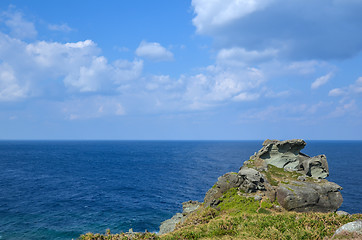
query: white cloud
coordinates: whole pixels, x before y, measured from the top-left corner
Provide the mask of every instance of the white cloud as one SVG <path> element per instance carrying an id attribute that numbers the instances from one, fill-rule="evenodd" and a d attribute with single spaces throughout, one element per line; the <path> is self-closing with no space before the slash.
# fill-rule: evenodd
<path id="1" fill-rule="evenodd" d="M 74 30 L 71 28 L 66 24 L 59 24 L 61 25 L 53 24 L 49 24 L 48 27 L 50 30 L 55 31 L 66 32 L 70 32 Z"/>
<path id="2" fill-rule="evenodd" d="M 12 68 L 8 64 L 4 63 L 3 62 L 0 66 L 0 102 L 3 101 L 11 101 L 23 98 L 26 96 L 27 90 L 27 84 L 24 84 L 20 85 L 17 80 L 14 72 Z"/>
<path id="3" fill-rule="evenodd" d="M 10 29 L 10 35 L 17 38 L 22 39 L 32 39 L 36 37 L 37 36 L 37 32 L 33 23 L 28 21 L 24 19 L 22 13 L 18 12 L 6 11 L 8 12 L 3 12 L 2 14 L 5 19 L 4 20 L 5 25 Z"/>
<path id="4" fill-rule="evenodd" d="M 200 109 L 204 107 L 207 108 L 219 105 L 226 102 L 237 101 L 250 101 L 255 100 L 258 98 L 257 94 L 250 93 L 250 91 L 254 91 L 259 88 L 261 84 L 265 81 L 264 75 L 259 69 L 246 67 L 242 68 L 238 67 L 235 68 L 217 65 L 211 65 L 202 73 L 190 77 L 185 81 L 186 83 L 185 92 L 183 98 L 185 102 L 185 106 L 189 106 L 192 108 Z"/>
<path id="5" fill-rule="evenodd" d="M 109 79 L 112 75 L 108 74 L 111 72 L 111 68 L 108 64 L 106 59 L 102 56 L 100 57 L 93 57 L 92 61 L 90 65 L 86 67 L 84 66 L 80 66 L 79 71 L 69 74 L 68 74 L 64 80 L 65 85 L 73 87 L 81 92 L 95 92 L 101 89 L 101 86 L 104 81 Z"/>
<path id="6" fill-rule="evenodd" d="M 338 88 L 337 88 L 330 90 L 328 95 L 331 96 L 335 96 L 333 97 L 344 95 L 345 93 L 342 89 Z"/>
<path id="7" fill-rule="evenodd" d="M 247 49 L 237 47 L 232 47 L 234 48 L 222 49 L 220 50 L 217 55 L 217 62 L 220 64 L 225 64 L 238 66 L 239 65 L 244 65 L 249 64 L 254 62 L 263 61 L 269 60 L 276 56 L 278 52 L 278 50 L 274 49 L 266 49 L 262 51 L 255 51 L 257 50 L 250 51 L 245 50 Z"/>
<path id="8" fill-rule="evenodd" d="M 157 42 L 150 42 L 142 41 L 139 46 L 136 50 L 136 55 L 140 57 L 144 57 L 154 61 L 169 61 L 173 60 L 173 53 L 169 51 Z"/>
<path id="9" fill-rule="evenodd" d="M 354 83 L 348 86 L 340 88 L 336 88 L 329 91 L 329 96 L 338 97 L 338 96 L 342 96 L 348 98 L 350 98 L 357 94 L 361 94 L 362 92 L 362 77 L 359 77 Z"/>
<path id="10" fill-rule="evenodd" d="M 250 51 L 261 51 L 265 49 L 277 49 L 279 58 L 297 60 L 315 60 L 343 59 L 352 57 L 362 50 L 362 36 L 359 32 L 362 27 L 361 15 L 362 7 L 362 1 L 311 1 L 297 0 L 291 1 L 273 0 L 193 0 L 192 5 L 195 15 L 192 22 L 196 28 L 197 33 L 211 36 L 215 42 L 214 46 L 220 49 L 225 48 L 237 47 Z"/>
<path id="11" fill-rule="evenodd" d="M 331 72 L 327 74 L 316 79 L 311 85 L 311 89 L 316 89 L 323 85 L 327 83 L 333 75 L 333 73 Z"/>
<path id="12" fill-rule="evenodd" d="M 107 92 L 117 94 L 118 90 L 125 82 L 138 78 L 142 74 L 143 63 L 140 59 L 132 62 L 125 60 L 117 60 L 110 64 L 105 57 L 99 55 L 100 50 L 94 42 L 89 40 L 65 43 L 41 41 L 30 43 L 11 37 L 5 34 L 0 33 L 0 60 L 13 71 L 16 75 L 12 81 L 12 85 L 8 84 L 6 90 L 1 91 L 3 96 L 7 95 L 6 99 L 11 100 L 16 100 L 16 96 L 19 98 L 34 96 L 48 95 L 46 87 L 51 86 L 50 82 L 63 81 L 65 87 L 74 92 Z M 13 91 L 12 95 L 8 91 Z M 5 96 L 0 99 L 5 99 Z"/>
<path id="13" fill-rule="evenodd" d="M 272 0 L 215 0 L 212 1 L 208 0 L 192 0 L 192 5 L 194 9 L 196 15 L 194 19 L 193 18 L 193 23 L 196 27 L 199 33 L 206 33 L 210 31 L 215 27 L 219 28 L 233 21 L 241 18 L 251 13 L 263 8 L 269 4 Z"/>

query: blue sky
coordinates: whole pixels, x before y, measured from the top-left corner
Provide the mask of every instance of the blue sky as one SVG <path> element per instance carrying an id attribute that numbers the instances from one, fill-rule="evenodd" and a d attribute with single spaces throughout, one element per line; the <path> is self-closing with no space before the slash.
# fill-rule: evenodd
<path id="1" fill-rule="evenodd" d="M 131 139 L 154 140 L 203 139 L 212 140 L 285 139 L 292 138 L 315 139 L 362 139 L 362 0 L 319 0 L 315 1 L 259 0 L 178 0 L 70 1 L 66 0 L 40 1 L 2 0 L 0 4 L 0 139 Z"/>

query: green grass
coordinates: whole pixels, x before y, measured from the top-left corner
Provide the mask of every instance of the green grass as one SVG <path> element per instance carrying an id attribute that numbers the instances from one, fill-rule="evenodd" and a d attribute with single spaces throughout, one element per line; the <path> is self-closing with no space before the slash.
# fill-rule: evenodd
<path id="1" fill-rule="evenodd" d="M 160 239 L 217 239 L 223 237 L 226 239 L 296 239 L 321 239 L 331 237 L 337 228 L 346 223 L 361 217 L 362 215 L 349 217 L 343 216 L 338 216 L 333 213 L 300 213 L 290 212 L 278 213 L 270 212 L 269 214 L 247 213 L 240 213 L 234 216 L 222 214 L 211 220 L 207 224 L 193 225 L 188 225 L 173 232 L 160 237 Z"/>
<path id="2" fill-rule="evenodd" d="M 242 201 L 236 200 L 233 206 L 238 208 L 239 210 L 233 209 L 231 201 L 224 205 L 224 209 L 217 210 L 209 207 L 207 208 L 202 207 L 197 211 L 191 214 L 184 223 L 178 225 L 174 232 L 158 236 L 152 233 L 136 234 L 131 238 L 127 235 L 123 233 L 119 234 L 96 234 L 88 233 L 80 237 L 79 240 L 109 240 L 138 239 L 175 240 L 180 239 L 245 239 L 297 240 L 320 239 L 329 239 L 340 226 L 349 222 L 362 218 L 362 214 L 357 214 L 350 216 L 339 216 L 334 213 L 317 213 L 275 212 L 269 208 L 272 203 L 265 202 L 263 208 L 259 208 L 259 213 L 253 212 L 257 204 L 252 202 L 246 202 L 247 206 L 242 207 L 240 212 L 240 204 L 245 199 L 241 197 Z M 223 200 L 236 198 L 234 189 Z M 351 239 L 351 235 L 347 235 L 337 239 Z"/>
<path id="3" fill-rule="evenodd" d="M 79 240 L 99 240 L 148 239 L 167 240 L 190 239 L 248 239 L 255 240 L 259 239 L 286 240 L 330 239 L 334 233 L 336 229 L 345 224 L 356 220 L 362 218 L 362 214 L 355 214 L 351 216 L 339 216 L 334 213 L 300 213 L 283 211 L 279 213 L 273 205 L 278 205 L 277 201 L 273 202 L 264 197 L 261 201 L 257 201 L 252 197 L 246 197 L 236 188 L 231 188 L 220 199 L 220 204 L 215 208 L 200 206 L 198 210 L 190 214 L 184 222 L 177 225 L 174 232 L 159 236 L 152 233 L 141 233 L 133 234 L 132 237 L 124 233 L 116 234 L 94 234 L 90 233 L 80 236 Z M 269 165 L 267 172 L 262 172 L 266 177 L 269 183 L 274 186 L 280 183 L 286 183 L 292 180 L 296 180 L 301 174 L 294 172 L 283 171 L 285 170 Z M 354 235 L 346 234 L 337 239 L 353 239 Z M 253 167 L 261 164 L 256 161 L 250 161 L 247 167 Z M 311 178 L 307 178 L 307 181 L 315 181 Z"/>
<path id="4" fill-rule="evenodd" d="M 252 213 L 256 213 L 256 212 L 260 206 L 259 205 L 259 201 L 255 201 L 254 198 L 248 198 L 243 196 L 239 196 L 237 188 L 232 188 L 227 191 L 220 199 L 221 203 L 217 207 L 222 211 L 226 211 L 230 214 L 235 214 L 241 212 Z"/>

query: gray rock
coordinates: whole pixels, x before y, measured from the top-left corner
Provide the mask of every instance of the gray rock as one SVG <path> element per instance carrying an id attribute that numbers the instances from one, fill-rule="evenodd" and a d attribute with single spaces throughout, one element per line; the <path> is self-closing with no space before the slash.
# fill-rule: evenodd
<path id="1" fill-rule="evenodd" d="M 343 211 L 339 210 L 341 211 L 337 211 L 336 214 L 340 216 L 347 216 L 351 215 L 347 212 Z"/>
<path id="2" fill-rule="evenodd" d="M 342 233 L 344 231 L 352 233 L 362 234 L 362 220 L 356 220 L 358 221 L 351 222 L 346 224 L 342 226 L 336 230 L 335 235 Z"/>
<path id="3" fill-rule="evenodd" d="M 319 155 L 314 157 L 308 158 L 304 158 L 300 163 L 298 168 L 302 171 L 308 176 L 315 178 L 325 178 L 330 175 L 329 174 L 329 170 L 327 160 L 325 155 Z"/>
<path id="4" fill-rule="evenodd" d="M 306 212 L 310 211 L 325 212 L 332 212 L 337 210 L 341 206 L 343 199 L 341 193 L 338 191 L 342 189 L 339 185 L 328 181 L 319 183 L 309 182 L 302 182 L 294 181 L 290 184 L 282 184 L 278 187 L 277 192 L 277 198 L 280 205 L 284 208 L 289 211 Z"/>
<path id="5" fill-rule="evenodd" d="M 229 172 L 231 173 L 227 173 L 222 176 L 218 178 L 218 180 L 212 188 L 208 190 L 208 191 L 205 196 L 204 201 L 205 206 L 215 206 L 218 204 L 218 200 L 228 189 L 239 187 L 241 183 L 241 179 L 239 175 L 238 174 L 234 172 Z"/>
<path id="6" fill-rule="evenodd" d="M 284 140 L 286 141 L 270 140 L 269 139 L 264 141 L 263 146 L 260 150 L 251 157 L 252 160 L 260 159 L 264 160 L 266 164 L 270 164 L 280 168 L 283 168 L 288 171 L 300 171 L 308 176 L 316 178 L 326 178 L 329 174 L 328 164 L 325 155 L 321 155 L 313 157 L 309 157 L 309 156 L 300 152 L 304 148 L 306 144 L 304 140 L 300 139 Z"/>
<path id="7" fill-rule="evenodd" d="M 284 167 L 290 168 L 296 170 L 299 163 L 299 159 L 298 156 L 301 149 L 303 149 L 306 144 L 304 140 L 300 139 L 286 140 L 287 141 L 269 140 L 269 139 L 264 141 L 263 146 L 251 159 L 259 158 L 265 160 L 269 164 L 273 165 L 280 168 L 286 168 Z"/>
<path id="8" fill-rule="evenodd" d="M 258 190 L 265 190 L 265 180 L 262 174 L 256 170 L 251 168 L 243 167 L 238 173 L 239 178 L 240 176 L 241 183 L 238 189 L 247 193 L 255 192 Z"/>
<path id="9" fill-rule="evenodd" d="M 177 213 L 170 219 L 166 220 L 160 224 L 160 230 L 158 234 L 160 235 L 171 232 L 175 230 L 176 224 L 180 223 L 183 219 L 184 218 L 183 214 L 179 213 Z"/>

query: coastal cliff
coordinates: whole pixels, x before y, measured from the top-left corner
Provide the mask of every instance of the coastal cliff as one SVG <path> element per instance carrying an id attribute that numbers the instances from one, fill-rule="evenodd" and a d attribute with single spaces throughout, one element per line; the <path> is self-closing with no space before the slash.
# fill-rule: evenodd
<path id="1" fill-rule="evenodd" d="M 337 229 L 344 224 L 352 222 L 362 218 L 361 214 L 350 215 L 341 211 L 337 211 L 343 201 L 340 191 L 342 187 L 325 179 L 329 174 L 328 162 L 325 154 L 312 157 L 300 152 L 306 145 L 305 141 L 300 139 L 294 139 L 285 141 L 271 140 L 264 141 L 262 148 L 243 163 L 238 172 L 230 172 L 220 176 L 215 184 L 206 192 L 203 203 L 195 201 L 190 201 L 183 203 L 183 212 L 175 214 L 172 218 L 161 223 L 159 234 L 145 233 L 124 233 L 116 235 L 107 234 L 96 237 L 92 234 L 82 235 L 80 239 L 88 240 L 93 239 L 209 239 L 227 237 L 227 239 L 328 239 L 332 237 L 337 240 L 339 235 L 333 235 Z M 348 239 L 352 239 L 362 237 L 362 233 L 358 232 L 347 233 L 342 230 L 342 236 Z M 109 236 L 113 238 L 100 238 Z"/>

